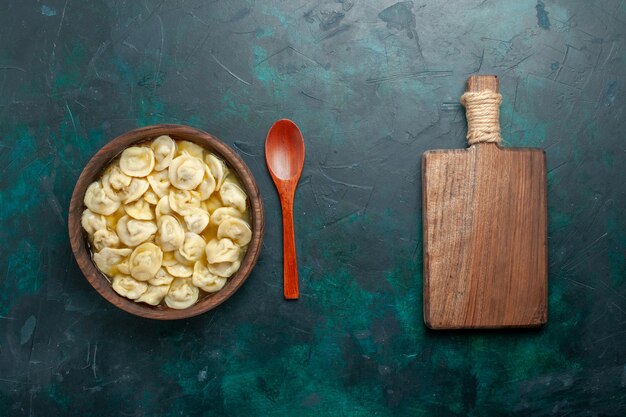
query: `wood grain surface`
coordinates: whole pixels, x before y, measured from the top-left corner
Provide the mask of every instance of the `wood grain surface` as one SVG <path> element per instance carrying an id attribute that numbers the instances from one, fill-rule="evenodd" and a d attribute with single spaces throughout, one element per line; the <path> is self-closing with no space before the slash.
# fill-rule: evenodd
<path id="1" fill-rule="evenodd" d="M 163 124 L 136 129 L 119 136 L 107 144 L 94 155 L 84 168 L 76 184 L 70 203 L 68 222 L 71 246 L 78 264 L 83 273 L 92 286 L 106 299 L 114 305 L 130 313 L 147 318 L 163 320 L 171 320 L 191 317 L 213 309 L 229 298 L 246 280 L 257 261 L 262 244 L 264 229 L 264 217 L 262 201 L 258 188 L 250 170 L 236 152 L 211 134 L 188 126 Z M 155 138 L 161 135 L 168 135 L 177 140 L 187 140 L 198 144 L 222 157 L 239 178 L 248 196 L 252 234 L 252 239 L 239 269 L 219 292 L 203 295 L 195 305 L 183 310 L 172 309 L 163 305 L 153 306 L 143 303 L 137 303 L 119 295 L 112 289 L 110 281 L 95 265 L 92 259 L 86 235 L 81 226 L 81 216 L 85 207 L 83 202 L 85 191 L 91 183 L 99 178 L 103 170 L 118 154 L 134 143 Z"/>
<path id="2" fill-rule="evenodd" d="M 283 236 L 283 294 L 285 299 L 299 299 L 299 279 L 297 263 L 297 256 L 295 243 L 294 220 L 294 202 L 295 186 L 291 188 L 283 184 L 276 187 L 279 189 L 282 212 Z"/>
<path id="3" fill-rule="evenodd" d="M 480 143 L 463 150 L 437 150 L 424 153 L 422 163 L 424 256 L 424 319 L 427 326 L 434 329 L 532 327 L 544 324 L 547 319 L 547 231 L 546 164 L 544 151 L 540 149 L 516 148 L 507 149 L 492 143 Z M 468 89 L 475 91 L 487 88 L 497 91 L 497 80 L 480 77 L 468 80 Z"/>

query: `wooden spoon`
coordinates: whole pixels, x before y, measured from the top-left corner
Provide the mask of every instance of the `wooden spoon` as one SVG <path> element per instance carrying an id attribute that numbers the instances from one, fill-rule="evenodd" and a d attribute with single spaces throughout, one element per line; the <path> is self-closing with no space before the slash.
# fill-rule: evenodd
<path id="1" fill-rule="evenodd" d="M 297 262 L 294 233 L 293 212 L 293 204 L 295 192 L 304 165 L 305 153 L 305 146 L 301 132 L 295 123 L 287 119 L 282 119 L 275 122 L 268 132 L 265 145 L 266 164 L 276 186 L 281 201 L 283 222 L 284 275 L 284 299 L 299 299 Z"/>

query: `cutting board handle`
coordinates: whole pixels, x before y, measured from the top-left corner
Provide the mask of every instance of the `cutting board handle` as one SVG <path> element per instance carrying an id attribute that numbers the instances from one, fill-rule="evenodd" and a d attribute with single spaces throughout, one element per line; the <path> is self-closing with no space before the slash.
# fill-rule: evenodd
<path id="1" fill-rule="evenodd" d="M 482 143 L 492 143 L 499 144 L 501 141 L 499 119 L 499 109 L 502 98 L 499 92 L 499 85 L 497 76 L 493 75 L 473 75 L 468 78 L 466 92 L 461 98 L 461 102 L 466 108 L 466 113 L 468 125 L 467 139 L 470 146 Z"/>
<path id="2" fill-rule="evenodd" d="M 467 79 L 467 83 L 466 92 L 474 92 L 489 91 L 499 93 L 499 83 L 498 79 L 496 75 L 472 75 Z"/>

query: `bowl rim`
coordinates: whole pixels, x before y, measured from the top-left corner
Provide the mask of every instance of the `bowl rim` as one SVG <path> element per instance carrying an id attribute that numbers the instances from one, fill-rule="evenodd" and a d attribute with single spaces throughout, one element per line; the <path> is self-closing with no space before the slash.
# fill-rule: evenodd
<path id="1" fill-rule="evenodd" d="M 211 310 L 223 303 L 235 293 L 247 279 L 256 263 L 262 246 L 264 231 L 264 213 L 261 195 L 252 173 L 241 157 L 229 146 L 213 135 L 202 130 L 185 125 L 171 124 L 160 124 L 134 129 L 117 136 L 102 147 L 92 156 L 83 169 L 77 181 L 71 198 L 68 216 L 68 226 L 70 241 L 74 257 L 85 278 L 100 295 L 115 306 L 131 314 L 145 318 L 161 320 L 173 320 L 193 317 Z M 196 143 L 213 152 L 225 160 L 229 167 L 235 171 L 249 198 L 252 238 L 239 270 L 228 280 L 226 285 L 222 290 L 205 296 L 188 309 L 178 310 L 162 306 L 153 306 L 143 303 L 139 303 L 121 296 L 114 291 L 108 278 L 96 267 L 87 244 L 87 239 L 81 224 L 81 217 L 85 208 L 83 200 L 87 187 L 99 177 L 108 164 L 126 148 L 136 143 L 156 138 L 162 135 L 169 135 L 175 140 L 186 140 Z"/>

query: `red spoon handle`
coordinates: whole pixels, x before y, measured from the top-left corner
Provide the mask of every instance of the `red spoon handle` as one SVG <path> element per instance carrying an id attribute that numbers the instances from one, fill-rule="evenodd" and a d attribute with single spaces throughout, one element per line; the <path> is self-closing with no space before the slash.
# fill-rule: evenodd
<path id="1" fill-rule="evenodd" d="M 297 259 L 296 254 L 294 231 L 293 212 L 293 199 L 287 199 L 281 198 L 282 213 L 283 221 L 283 239 L 284 261 L 284 299 L 299 299 Z"/>

